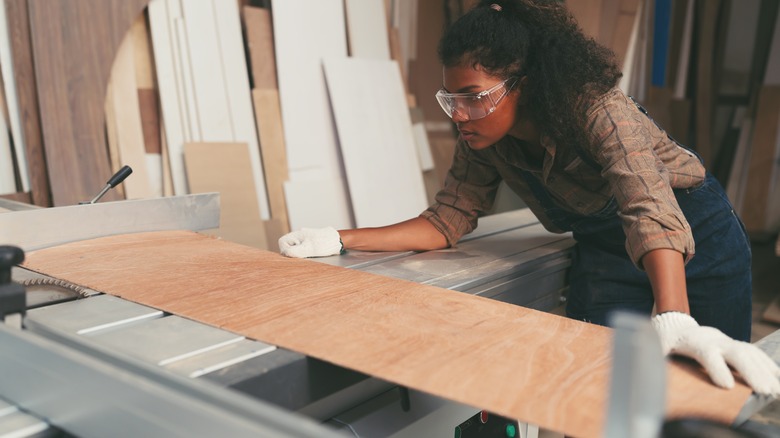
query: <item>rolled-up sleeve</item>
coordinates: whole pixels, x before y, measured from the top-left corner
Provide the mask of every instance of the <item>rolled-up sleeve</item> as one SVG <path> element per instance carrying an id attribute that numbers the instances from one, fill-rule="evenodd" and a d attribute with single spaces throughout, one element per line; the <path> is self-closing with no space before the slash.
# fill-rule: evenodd
<path id="1" fill-rule="evenodd" d="M 452 165 L 446 177 L 444 186 L 435 197 L 435 202 L 427 209 L 421 213 L 421 217 L 426 219 L 440 232 L 445 236 L 449 245 L 455 245 L 461 237 L 473 231 L 477 226 L 478 218 L 492 207 L 501 178 L 493 165 L 476 151 L 470 149 L 466 142 L 458 138 Z"/>
<path id="2" fill-rule="evenodd" d="M 670 171 L 654 150 L 656 144 L 670 141 L 662 131 L 622 94 L 617 98 L 606 99 L 592 107 L 588 117 L 590 131 L 595 138 L 589 147 L 589 152 L 602 167 L 602 176 L 608 181 L 616 200 L 626 236 L 626 249 L 634 264 L 642 270 L 641 260 L 644 255 L 655 249 L 673 249 L 683 254 L 687 262 L 696 253 L 691 229 L 678 204 L 669 180 Z"/>

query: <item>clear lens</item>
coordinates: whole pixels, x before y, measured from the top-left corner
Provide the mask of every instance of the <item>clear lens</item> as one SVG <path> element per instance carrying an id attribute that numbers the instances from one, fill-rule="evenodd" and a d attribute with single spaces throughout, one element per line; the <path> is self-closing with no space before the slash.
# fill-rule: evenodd
<path id="1" fill-rule="evenodd" d="M 478 93 L 448 93 L 443 90 L 439 90 L 436 94 L 437 100 L 444 111 L 450 118 L 457 117 L 462 120 L 475 120 L 483 118 L 495 111 L 496 107 L 514 85 L 514 81 L 508 88 L 506 85 L 510 80 L 515 80 L 511 78 L 497 84 L 489 89 Z"/>

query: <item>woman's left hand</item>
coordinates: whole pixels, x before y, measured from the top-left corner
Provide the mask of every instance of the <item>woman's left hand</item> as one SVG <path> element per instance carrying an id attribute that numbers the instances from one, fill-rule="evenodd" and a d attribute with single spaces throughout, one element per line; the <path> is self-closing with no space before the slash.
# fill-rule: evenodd
<path id="1" fill-rule="evenodd" d="M 652 323 L 659 335 L 664 354 L 675 353 L 693 358 L 703 366 L 715 384 L 724 388 L 733 388 L 734 380 L 730 366 L 740 374 L 747 384 L 758 394 L 776 397 L 780 396 L 780 367 L 765 353 L 753 344 L 732 339 L 714 327 L 700 326 L 690 315 L 680 312 L 665 312 L 654 317 Z"/>

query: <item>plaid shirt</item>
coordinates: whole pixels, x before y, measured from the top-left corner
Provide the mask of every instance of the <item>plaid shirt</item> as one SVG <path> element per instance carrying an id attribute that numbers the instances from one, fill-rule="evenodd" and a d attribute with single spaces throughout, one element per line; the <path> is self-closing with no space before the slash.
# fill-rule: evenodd
<path id="1" fill-rule="evenodd" d="M 557 147 L 549 137 L 542 137 L 541 143 L 546 153 L 541 167 L 530 164 L 519 146 L 522 141 L 509 136 L 490 147 L 479 151 L 472 150 L 461 138 L 457 143 L 453 163 L 442 190 L 436 195 L 436 202 L 421 214 L 445 236 L 449 244 L 454 245 L 462 236 L 476 229 L 478 217 L 492 207 L 498 186 L 502 180 L 518 194 L 549 232 L 563 232 L 550 219 L 518 169 L 529 171 L 544 184 L 556 206 L 572 213 L 587 216 L 598 213 L 614 196 L 626 236 L 626 250 L 637 267 L 643 255 L 654 249 L 673 249 L 685 255 L 687 262 L 695 251 L 691 229 L 679 207 L 672 189 L 690 188 L 703 183 L 705 170 L 697 156 L 673 141 L 621 91 L 615 88 L 603 96 L 590 107 L 587 114 L 588 129 L 594 139 L 578 151 L 572 147 Z"/>

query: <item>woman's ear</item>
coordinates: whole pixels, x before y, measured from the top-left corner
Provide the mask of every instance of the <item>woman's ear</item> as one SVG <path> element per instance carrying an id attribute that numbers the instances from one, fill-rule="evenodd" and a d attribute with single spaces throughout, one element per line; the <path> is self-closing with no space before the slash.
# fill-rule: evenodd
<path id="1" fill-rule="evenodd" d="M 518 83 L 514 89 L 520 94 L 519 101 L 520 104 L 527 104 L 527 94 L 525 91 L 528 81 L 528 76 L 524 75 L 519 79 Z"/>

